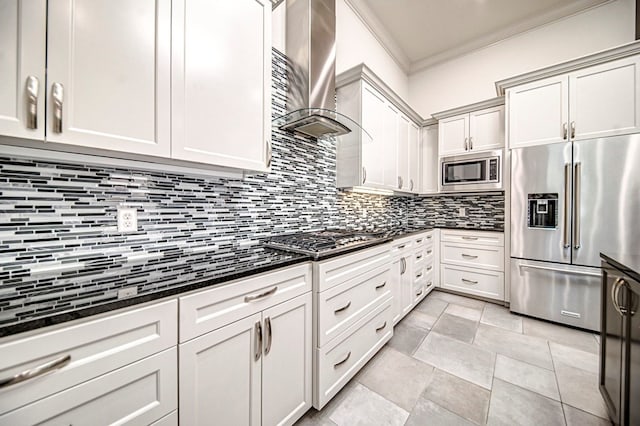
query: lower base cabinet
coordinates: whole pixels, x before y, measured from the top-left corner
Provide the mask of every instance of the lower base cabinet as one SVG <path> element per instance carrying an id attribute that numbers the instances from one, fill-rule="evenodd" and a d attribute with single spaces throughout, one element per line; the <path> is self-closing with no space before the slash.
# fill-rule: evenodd
<path id="1" fill-rule="evenodd" d="M 312 329 L 312 296 L 309 292 L 179 345 L 180 361 L 180 424 L 193 425 L 219 424 L 224 425 L 291 425 L 311 407 Z"/>

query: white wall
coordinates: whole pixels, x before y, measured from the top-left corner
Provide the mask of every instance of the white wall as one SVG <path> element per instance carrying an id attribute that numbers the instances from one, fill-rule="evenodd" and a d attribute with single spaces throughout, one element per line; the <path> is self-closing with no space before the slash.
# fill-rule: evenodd
<path id="1" fill-rule="evenodd" d="M 336 0 L 336 70 L 338 74 L 364 62 L 375 73 L 403 99 L 408 100 L 408 77 L 366 27 L 344 0 Z M 286 54 L 285 45 L 286 3 L 282 3 L 273 13 L 273 27 L 272 42 L 274 47 Z"/>
<path id="2" fill-rule="evenodd" d="M 635 37 L 635 0 L 616 0 L 611 2 L 533 30 L 512 37 L 490 46 L 433 66 L 409 76 L 409 104 L 426 119 L 433 113 L 495 97 L 495 81 L 622 44 L 633 41 Z"/>

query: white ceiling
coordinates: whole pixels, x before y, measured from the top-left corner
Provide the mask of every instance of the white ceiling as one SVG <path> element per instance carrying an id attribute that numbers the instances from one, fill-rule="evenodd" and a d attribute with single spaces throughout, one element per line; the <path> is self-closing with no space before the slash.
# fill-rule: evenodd
<path id="1" fill-rule="evenodd" d="M 517 34 L 612 0 L 345 0 L 351 7 L 403 69 L 409 74 L 434 64 L 488 45 Z"/>

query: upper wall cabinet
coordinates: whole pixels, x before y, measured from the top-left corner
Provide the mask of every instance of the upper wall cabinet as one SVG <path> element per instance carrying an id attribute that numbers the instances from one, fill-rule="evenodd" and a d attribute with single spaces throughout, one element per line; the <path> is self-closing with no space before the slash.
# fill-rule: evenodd
<path id="1" fill-rule="evenodd" d="M 28 1 L 12 0 L 0 0 L 0 134 L 16 137 L 44 140 L 45 104 L 46 15 L 46 0 L 32 0 Z"/>
<path id="2" fill-rule="evenodd" d="M 47 106 L 47 141 L 87 147 L 166 157 L 170 155 L 170 117 L 171 109 L 170 88 L 171 0 L 144 1 L 116 0 L 57 0 L 48 3 Z"/>
<path id="3" fill-rule="evenodd" d="M 362 128 L 339 137 L 337 145 L 337 186 L 343 188 L 352 188 L 356 187 L 380 190 L 410 193 L 417 193 L 419 186 L 419 148 L 420 130 L 416 122 L 421 122 L 420 118 L 377 77 L 363 64 L 340 75 L 337 79 L 337 111 L 361 123 Z"/>
<path id="4" fill-rule="evenodd" d="M 439 172 L 438 139 L 438 124 L 433 123 L 422 128 L 422 135 L 420 145 L 420 156 L 421 182 L 420 193 L 427 194 L 438 192 Z"/>
<path id="5" fill-rule="evenodd" d="M 433 115 L 439 119 L 439 155 L 444 156 L 462 154 L 473 151 L 473 152 L 497 149 L 504 147 L 504 106 L 500 105 L 451 116 L 450 114 L 453 110 Z M 469 109 L 474 107 L 469 105 L 463 109 Z M 455 110 L 462 110 L 462 107 Z"/>
<path id="6" fill-rule="evenodd" d="M 173 0 L 172 77 L 172 158 L 266 172 L 270 164 L 271 144 L 271 2 L 266 0 L 245 0 L 223 1 L 197 0 Z"/>
<path id="7" fill-rule="evenodd" d="M 640 132 L 640 44 L 636 42 L 613 49 L 495 83 L 499 91 L 505 91 L 507 111 L 508 144 L 510 148 L 538 145 L 574 140 L 580 140 Z"/>

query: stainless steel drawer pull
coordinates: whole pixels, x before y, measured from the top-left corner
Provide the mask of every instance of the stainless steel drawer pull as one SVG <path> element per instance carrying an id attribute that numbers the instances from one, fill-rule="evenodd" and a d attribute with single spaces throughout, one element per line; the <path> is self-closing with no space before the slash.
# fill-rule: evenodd
<path id="1" fill-rule="evenodd" d="M 37 129 L 38 125 L 37 108 L 38 104 L 39 82 L 38 78 L 34 76 L 28 76 L 26 83 L 26 90 L 27 94 L 26 98 L 27 106 L 27 110 L 26 127 L 29 129 Z"/>
<path id="2" fill-rule="evenodd" d="M 385 327 L 386 329 L 387 322 L 385 321 L 380 327 L 376 328 L 376 332 L 378 332 L 384 329 Z"/>
<path id="3" fill-rule="evenodd" d="M 562 127 L 563 140 L 566 140 L 568 135 L 567 123 L 565 122 Z"/>
<path id="4" fill-rule="evenodd" d="M 407 268 L 406 260 L 403 256 L 403 258 L 401 258 L 401 275 L 402 275 L 406 272 Z"/>
<path id="5" fill-rule="evenodd" d="M 429 266 L 425 269 L 427 269 L 427 271 L 429 271 L 434 267 L 431 266 Z"/>
<path id="6" fill-rule="evenodd" d="M 473 148 L 473 138 L 471 137 L 469 137 L 469 149 L 472 150 Z"/>
<path id="7" fill-rule="evenodd" d="M 423 256 L 421 255 L 417 255 L 416 258 L 416 259 L 420 260 L 418 259 L 422 259 Z"/>
<path id="8" fill-rule="evenodd" d="M 417 240 L 416 239 L 416 244 L 421 244 L 423 240 L 421 239 Z"/>
<path id="9" fill-rule="evenodd" d="M 425 237 L 428 239 L 432 239 L 432 235 L 429 235 Z"/>
<path id="10" fill-rule="evenodd" d="M 266 341 L 264 350 L 264 354 L 267 355 L 269 354 L 272 342 L 272 327 L 270 317 L 266 317 L 265 321 Z"/>
<path id="11" fill-rule="evenodd" d="M 576 129 L 575 121 L 572 121 L 571 124 L 571 136 L 572 140 L 574 137 L 575 139 Z"/>
<path id="12" fill-rule="evenodd" d="M 461 253 L 462 257 L 472 259 L 476 259 L 479 257 L 476 255 L 472 255 Z"/>
<path id="13" fill-rule="evenodd" d="M 244 301 L 246 302 L 244 303 L 255 301 L 272 295 L 277 291 L 278 287 L 276 286 L 271 289 L 259 294 L 245 296 Z"/>
<path id="14" fill-rule="evenodd" d="M 254 326 L 254 357 L 255 361 L 259 360 L 261 356 L 262 348 L 262 326 L 260 321 L 257 321 Z"/>
<path id="15" fill-rule="evenodd" d="M 478 240 L 478 237 L 472 237 L 466 236 L 462 236 L 462 239 L 467 240 L 474 240 L 472 241 Z"/>
<path id="16" fill-rule="evenodd" d="M 460 279 L 465 283 L 474 285 L 478 284 L 478 281 L 469 280 L 464 278 Z"/>
<path id="17" fill-rule="evenodd" d="M 422 295 L 423 291 L 422 288 L 420 291 L 416 293 L 416 297 L 418 297 Z"/>
<path id="18" fill-rule="evenodd" d="M 351 302 L 350 300 L 347 304 L 342 307 L 335 310 L 334 309 L 334 314 L 336 314 L 340 312 L 344 311 L 350 307 L 351 306 Z"/>
<path id="19" fill-rule="evenodd" d="M 366 182 L 367 175 L 366 171 L 366 167 L 363 166 L 362 169 L 362 184 L 365 184 Z"/>
<path id="20" fill-rule="evenodd" d="M 405 247 L 405 245 L 404 244 L 397 247 L 399 249 L 404 249 Z"/>
<path id="21" fill-rule="evenodd" d="M 432 253 L 432 250 L 427 250 L 426 254 L 427 252 L 427 256 L 428 255 Z"/>
<path id="22" fill-rule="evenodd" d="M 416 275 L 416 278 L 421 278 L 423 274 L 421 273 L 420 273 Z"/>
<path id="23" fill-rule="evenodd" d="M 386 286 L 387 282 L 386 281 L 381 284 L 376 286 L 375 289 L 377 290 L 382 288 Z"/>
<path id="24" fill-rule="evenodd" d="M 66 355 L 48 362 L 41 365 L 17 374 L 9 378 L 4 379 L 0 379 L 0 389 L 8 387 L 15 384 L 23 382 L 62 368 L 71 362 L 71 355 Z"/>
<path id="25" fill-rule="evenodd" d="M 351 355 L 351 351 L 349 351 L 343 359 L 335 364 L 334 365 L 334 369 L 347 362 L 349 359 Z"/>
<path id="26" fill-rule="evenodd" d="M 427 288 L 432 286 L 433 284 L 433 282 L 431 281 L 427 283 Z"/>
<path id="27" fill-rule="evenodd" d="M 62 125 L 63 115 L 63 111 L 64 89 L 62 84 L 58 83 L 54 83 L 52 86 L 53 112 L 53 129 L 52 129 L 54 133 L 62 133 L 63 129 L 63 123 Z"/>

